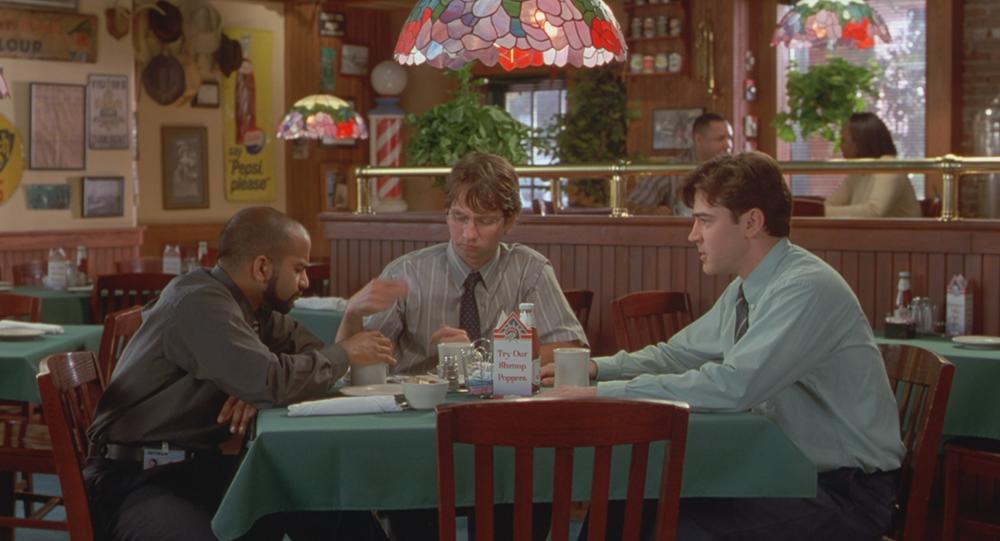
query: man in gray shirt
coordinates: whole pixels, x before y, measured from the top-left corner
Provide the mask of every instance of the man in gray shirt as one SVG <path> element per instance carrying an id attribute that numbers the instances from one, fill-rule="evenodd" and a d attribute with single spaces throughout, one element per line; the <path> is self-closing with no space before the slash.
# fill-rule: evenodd
<path id="1" fill-rule="evenodd" d="M 286 314 L 308 283 L 307 272 L 311 242 L 307 232 L 298 222 L 267 206 L 242 209 L 227 223 L 219 237 L 219 264 L 211 269 L 198 269 L 172 280 L 155 303 L 143 310 L 143 323 L 127 347 L 99 404 L 88 434 L 94 447 L 84 472 L 96 530 L 112 539 L 215 539 L 209 524 L 234 471 L 230 462 L 218 453 L 218 446 L 234 432 L 243 434 L 256 409 L 324 397 L 350 364 L 394 363 L 391 342 L 377 331 L 359 333 L 339 343 L 326 345 Z"/>

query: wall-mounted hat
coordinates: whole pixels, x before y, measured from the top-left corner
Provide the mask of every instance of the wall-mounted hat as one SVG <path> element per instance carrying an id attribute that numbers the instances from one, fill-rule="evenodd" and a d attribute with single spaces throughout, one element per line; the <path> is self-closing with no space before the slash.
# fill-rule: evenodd
<path id="1" fill-rule="evenodd" d="M 217 62 L 220 70 L 226 78 L 234 71 L 239 68 L 242 63 L 243 57 L 242 47 L 238 41 L 231 39 L 223 33 L 221 36 L 220 46 L 217 52 Z"/>
<path id="2" fill-rule="evenodd" d="M 169 105 L 178 100 L 185 92 L 185 69 L 176 58 L 161 53 L 153 57 L 145 67 L 142 74 L 143 87 L 152 99 L 162 105 Z"/>
<path id="3" fill-rule="evenodd" d="M 163 43 L 171 43 L 177 40 L 182 34 L 182 16 L 180 10 L 173 4 L 165 0 L 158 0 L 155 5 L 157 9 L 153 9 L 149 11 L 149 18 L 150 28 L 154 35 Z"/>

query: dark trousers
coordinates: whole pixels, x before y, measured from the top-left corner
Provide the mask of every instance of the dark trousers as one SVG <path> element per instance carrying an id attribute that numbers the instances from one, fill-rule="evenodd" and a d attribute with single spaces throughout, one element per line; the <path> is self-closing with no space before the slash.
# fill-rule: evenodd
<path id="1" fill-rule="evenodd" d="M 381 513 L 389 519 L 392 541 L 436 541 L 438 537 L 438 529 L 437 510 L 418 509 L 414 510 L 389 511 Z M 498 541 L 513 539 L 513 505 L 509 504 L 494 505 L 494 539 Z M 532 512 L 533 540 L 544 541 L 548 535 L 551 519 L 551 504 L 534 504 Z M 468 516 L 468 539 L 475 540 L 475 520 L 473 508 L 458 508 L 455 516 Z"/>
<path id="2" fill-rule="evenodd" d="M 142 471 L 140 462 L 90 458 L 83 472 L 97 539 L 121 541 L 215 541 L 216 537 L 211 530 L 211 520 L 234 474 L 238 458 L 210 455 L 183 462 Z M 386 539 L 376 521 L 366 512 L 297 512 L 272 515 L 259 520 L 243 540 L 280 540 L 285 533 L 295 541 L 327 539 L 372 540 Z"/>
<path id="3" fill-rule="evenodd" d="M 685 498 L 681 500 L 677 534 L 678 541 L 781 541 L 805 540 L 812 541 L 877 540 L 890 529 L 895 503 L 896 472 L 865 474 L 859 469 L 844 468 L 819 474 L 816 498 Z M 607 539 L 620 539 L 623 526 L 624 502 L 612 502 L 609 506 L 609 519 Z M 655 523 L 656 501 L 647 500 L 643 510 L 642 539 L 651 541 Z M 580 539 L 586 541 L 589 522 L 584 524 Z"/>

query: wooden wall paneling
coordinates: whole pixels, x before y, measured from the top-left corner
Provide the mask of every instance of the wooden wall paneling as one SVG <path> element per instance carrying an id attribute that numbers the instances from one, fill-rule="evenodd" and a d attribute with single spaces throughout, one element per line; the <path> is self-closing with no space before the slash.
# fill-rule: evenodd
<path id="1" fill-rule="evenodd" d="M 88 248 L 88 273 L 92 279 L 101 274 L 114 273 L 115 262 L 122 259 L 138 257 L 143 240 L 144 228 L 138 228 L 60 231 L 40 231 L 9 233 L 0 233 L 0 274 L 7 280 L 12 280 L 12 267 L 16 264 L 36 260 L 47 261 L 49 248 L 62 247 L 70 260 L 75 261 L 76 247 L 82 245 Z"/>
<path id="2" fill-rule="evenodd" d="M 225 224 L 221 222 L 213 222 L 209 223 L 179 223 L 149 224 L 145 225 L 145 233 L 139 256 L 147 257 L 161 257 L 166 244 L 178 244 L 187 249 L 196 249 L 199 241 L 207 241 L 210 248 L 217 248 L 217 240 Z M 317 245 L 326 245 L 321 236 L 314 236 L 312 251 L 316 252 Z M 324 246 L 323 251 L 327 251 Z"/>

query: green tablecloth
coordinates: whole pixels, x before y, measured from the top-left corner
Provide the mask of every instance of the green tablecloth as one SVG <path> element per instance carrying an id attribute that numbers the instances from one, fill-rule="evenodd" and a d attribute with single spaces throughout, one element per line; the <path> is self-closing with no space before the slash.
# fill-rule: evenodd
<path id="1" fill-rule="evenodd" d="M 944 437 L 954 437 L 965 436 L 1000 439 L 1000 392 L 997 387 L 1000 380 L 1000 349 L 986 350 L 964 348 L 945 338 L 921 338 L 906 340 L 897 340 L 878 337 L 878 343 L 910 345 L 921 347 L 933 351 L 951 361 L 955 366 L 955 374 L 946 412 L 943 433 Z"/>
<path id="2" fill-rule="evenodd" d="M 232 539 L 244 534 L 256 519 L 279 511 L 434 508 L 436 504 L 436 444 L 434 412 L 422 411 L 348 416 L 288 417 L 284 408 L 261 411 L 257 423 L 257 436 L 213 520 L 213 530 L 220 539 Z M 816 468 L 770 420 L 751 414 L 691 414 L 683 484 L 683 496 L 745 497 L 754 496 L 810 497 L 816 494 Z M 457 504 L 468 505 L 473 501 L 472 451 L 467 445 L 456 448 Z M 513 467 L 512 453 L 497 453 L 497 502 L 512 501 L 513 481 L 509 475 Z M 536 498 L 541 501 L 550 500 L 552 452 L 536 455 Z M 582 457 L 593 455 L 590 451 L 576 454 L 573 488 L 575 499 L 586 500 L 589 494 L 590 466 Z M 628 454 L 616 452 L 611 497 L 624 498 Z M 648 498 L 657 495 L 662 446 L 651 451 L 646 485 Z"/>
<path id="3" fill-rule="evenodd" d="M 38 403 L 40 399 L 35 378 L 41 360 L 51 354 L 79 350 L 98 351 L 103 330 L 102 326 L 92 325 L 64 325 L 65 333 L 60 335 L 46 335 L 26 341 L 0 341 L 0 399 L 28 401 Z"/>
<path id="4" fill-rule="evenodd" d="M 318 337 L 326 343 L 333 342 L 343 316 L 342 311 L 332 310 L 321 310 L 297 308 L 293 308 L 289 314 L 295 319 L 302 324 Z"/>
<path id="5" fill-rule="evenodd" d="M 16 294 L 36 297 L 42 299 L 42 322 L 64 325 L 78 325 L 91 323 L 90 310 L 90 304 L 91 292 L 85 292 L 53 291 L 42 287 L 21 286 L 13 288 L 10 292 Z"/>

